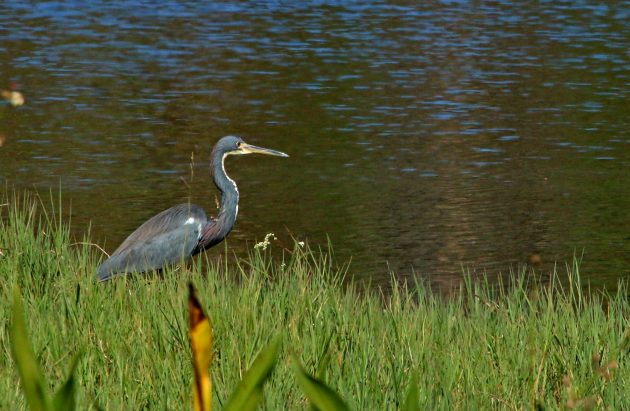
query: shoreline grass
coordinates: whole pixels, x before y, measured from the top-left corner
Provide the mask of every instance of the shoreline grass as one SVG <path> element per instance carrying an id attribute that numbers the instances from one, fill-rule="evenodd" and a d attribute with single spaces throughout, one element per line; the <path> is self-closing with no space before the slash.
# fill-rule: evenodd
<path id="1" fill-rule="evenodd" d="M 308 405 L 295 380 L 290 357 L 294 354 L 309 373 L 320 376 L 355 410 L 400 409 L 412 377 L 416 375 L 421 409 L 589 409 L 625 409 L 630 407 L 630 372 L 627 355 L 630 343 L 630 300 L 626 284 L 620 283 L 616 293 L 582 293 L 577 266 L 567 267 L 568 284 L 559 281 L 559 273 L 551 273 L 548 283 L 529 285 L 527 271 L 516 272 L 508 287 L 491 287 L 484 282 L 466 281 L 461 290 L 446 299 L 430 293 L 421 283 L 411 287 L 392 281 L 390 293 L 385 297 L 376 290 L 361 290 L 343 283 L 341 276 L 326 253 L 315 252 L 298 244 L 282 261 L 273 260 L 265 250 L 255 248 L 248 259 L 224 258 L 221 263 L 196 261 L 189 267 L 166 271 L 161 278 L 121 278 L 106 284 L 97 284 L 94 274 L 99 255 L 87 238 L 73 245 L 68 225 L 28 196 L 13 196 L 0 210 L 0 401 L 0 409 L 26 409 L 8 339 L 13 288 L 20 286 L 30 341 L 46 377 L 57 388 L 66 377 L 76 352 L 82 354 L 75 371 L 78 409 L 191 409 L 191 364 L 186 313 L 187 283 L 192 280 L 213 324 L 215 358 L 211 367 L 215 405 L 219 410 L 261 348 L 278 335 L 284 336 L 279 361 L 264 391 L 263 410 L 304 409 Z"/>

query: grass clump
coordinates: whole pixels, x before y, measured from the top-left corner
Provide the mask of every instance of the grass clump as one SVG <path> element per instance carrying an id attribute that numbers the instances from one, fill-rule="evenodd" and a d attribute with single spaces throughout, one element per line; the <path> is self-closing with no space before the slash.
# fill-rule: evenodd
<path id="1" fill-rule="evenodd" d="M 577 266 L 567 267 L 568 282 L 559 282 L 560 273 L 552 273 L 549 283 L 529 285 L 526 272 L 515 273 L 509 287 L 492 287 L 482 282 L 466 281 L 459 292 L 448 298 L 433 295 L 421 285 L 409 287 L 393 281 L 387 297 L 376 290 L 359 292 L 351 285 L 343 287 L 341 275 L 325 252 L 315 252 L 299 244 L 279 262 L 272 259 L 268 251 L 258 247 L 245 259 L 223 257 L 220 263 L 201 264 L 201 259 L 213 259 L 216 251 L 201 257 L 189 267 L 166 271 L 160 278 L 119 278 L 107 284 L 97 284 L 94 274 L 99 256 L 87 237 L 78 243 L 71 239 L 69 228 L 32 198 L 15 196 L 0 208 L 0 372 L 0 409 L 25 409 L 26 405 L 20 388 L 9 341 L 12 294 L 16 286 L 20 288 L 30 342 L 51 391 L 59 389 L 76 354 L 82 352 L 75 371 L 77 409 L 191 409 L 190 383 L 192 374 L 186 310 L 187 282 L 193 281 L 212 323 L 214 357 L 211 368 L 214 409 L 221 409 L 261 349 L 279 335 L 284 336 L 278 362 L 264 390 L 263 409 L 304 409 L 309 405 L 295 376 L 298 363 L 338 393 L 351 410 L 408 408 L 405 398 L 415 398 L 421 409 L 561 409 L 584 408 L 625 409 L 630 407 L 630 373 L 628 365 L 630 299 L 623 283 L 614 294 L 582 292 Z"/>

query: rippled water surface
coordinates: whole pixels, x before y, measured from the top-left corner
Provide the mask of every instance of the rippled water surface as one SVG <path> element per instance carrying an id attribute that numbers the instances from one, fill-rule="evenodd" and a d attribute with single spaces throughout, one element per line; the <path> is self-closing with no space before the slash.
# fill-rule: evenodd
<path id="1" fill-rule="evenodd" d="M 207 174 L 209 151 L 220 136 L 236 133 L 251 143 L 286 151 L 290 159 L 254 156 L 230 158 L 225 165 L 242 192 L 239 219 L 227 245 L 241 256 L 268 232 L 276 232 L 275 250 L 291 246 L 291 236 L 323 246 L 329 236 L 339 263 L 351 260 L 350 271 L 355 277 L 377 284 L 388 280 L 391 270 L 401 277 L 425 276 L 437 287 L 447 287 L 461 278 L 462 267 L 494 275 L 540 257 L 543 271 L 583 254 L 583 276 L 602 286 L 630 275 L 630 2 L 550 1 L 536 3 L 443 1 L 404 6 L 381 2 L 211 2 L 207 4 L 138 1 L 108 2 L 5 2 L 0 5 L 0 87 L 16 81 L 28 100 L 23 107 L 0 106 L 0 179 L 3 187 L 62 191 L 65 203 L 72 204 L 73 229 L 82 234 L 91 222 L 93 238 L 110 252 L 147 217 L 189 198 L 213 213 L 216 191 Z M 220 246 L 209 255 L 214 258 L 225 250 Z"/>

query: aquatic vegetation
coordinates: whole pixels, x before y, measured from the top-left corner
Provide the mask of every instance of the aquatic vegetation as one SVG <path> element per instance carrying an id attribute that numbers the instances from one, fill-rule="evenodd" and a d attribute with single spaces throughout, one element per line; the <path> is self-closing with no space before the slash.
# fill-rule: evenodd
<path id="1" fill-rule="evenodd" d="M 281 336 L 275 366 L 264 386 L 260 409 L 305 409 L 314 387 L 326 387 L 350 409 L 394 409 L 583 408 L 624 409 L 630 406 L 628 351 L 630 347 L 630 302 L 627 286 L 622 282 L 614 293 L 591 291 L 580 280 L 579 267 L 571 264 L 552 274 L 543 283 L 532 280 L 527 271 L 514 272 L 510 283 L 495 286 L 468 278 L 449 298 L 428 292 L 421 282 L 404 284 L 393 278 L 389 290 L 360 290 L 331 259 L 328 251 L 297 245 L 281 259 L 272 258 L 269 250 L 255 249 L 246 259 L 214 254 L 200 256 L 190 267 L 168 270 L 160 277 L 130 277 L 99 285 L 92 276 L 100 256 L 87 235 L 80 242 L 72 239 L 68 225 L 58 219 L 58 207 L 42 206 L 40 200 L 16 196 L 0 201 L 0 227 L 0 381 L 0 409 L 24 409 L 27 403 L 17 380 L 20 373 L 11 350 L 12 304 L 15 287 L 21 291 L 25 324 L 35 360 L 40 364 L 45 389 L 58 391 L 67 379 L 68 364 L 81 352 L 74 371 L 76 409 L 192 409 L 191 383 L 193 374 L 186 303 L 189 282 L 196 284 L 199 301 L 212 320 L 212 409 L 226 409 L 232 395 L 262 352 Z"/>

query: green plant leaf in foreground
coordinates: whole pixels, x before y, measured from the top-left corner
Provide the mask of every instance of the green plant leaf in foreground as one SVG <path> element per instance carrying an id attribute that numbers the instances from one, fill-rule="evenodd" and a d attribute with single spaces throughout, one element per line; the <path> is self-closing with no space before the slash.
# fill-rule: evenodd
<path id="1" fill-rule="evenodd" d="M 74 371 L 78 363 L 80 355 L 76 355 L 73 361 L 67 380 L 59 389 L 55 394 L 53 400 L 54 409 L 58 411 L 72 411 L 76 409 L 75 393 L 76 385 L 76 381 L 74 377 Z"/>
<path id="2" fill-rule="evenodd" d="M 339 395 L 335 391 L 319 380 L 307 374 L 299 362 L 297 358 L 293 357 L 294 368 L 298 384 L 308 399 L 315 408 L 320 411 L 349 411 L 348 407 Z"/>
<path id="3" fill-rule="evenodd" d="M 49 393 L 29 342 L 26 330 L 26 326 L 23 314 L 23 309 L 21 297 L 18 287 L 14 288 L 12 322 L 10 329 L 10 342 L 13 355 L 19 373 L 22 386 L 27 402 L 31 411 L 47 411 L 52 410 Z"/>
<path id="4" fill-rule="evenodd" d="M 413 372 L 407 393 L 407 394 L 402 410 L 407 411 L 420 411 L 419 403 L 418 380 L 417 372 Z"/>
<path id="5" fill-rule="evenodd" d="M 264 382 L 269 378 L 276 364 L 281 340 L 280 336 L 273 340 L 260 352 L 247 372 L 230 397 L 224 409 L 226 411 L 235 411 L 254 410 L 263 398 L 263 392 L 262 390 Z"/>

